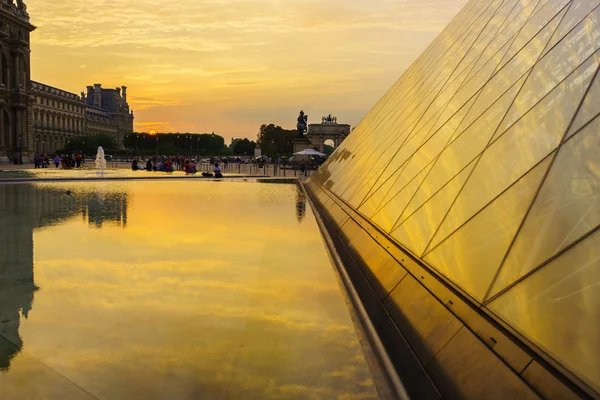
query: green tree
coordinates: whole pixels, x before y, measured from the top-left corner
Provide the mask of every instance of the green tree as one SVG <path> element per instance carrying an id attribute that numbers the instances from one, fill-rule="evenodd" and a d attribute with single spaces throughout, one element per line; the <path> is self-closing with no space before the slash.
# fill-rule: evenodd
<path id="1" fill-rule="evenodd" d="M 134 152 L 139 148 L 140 153 L 145 154 L 156 154 L 158 141 L 158 151 L 163 155 L 194 155 L 198 154 L 205 155 L 218 155 L 228 153 L 224 138 L 220 135 L 204 133 L 200 134 L 196 133 L 159 133 L 153 135 L 143 132 L 138 133 L 133 133 L 125 136 L 124 141 L 124 146 Z"/>
<path id="2" fill-rule="evenodd" d="M 263 154 L 273 156 L 290 155 L 293 151 L 293 141 L 297 133 L 297 130 L 286 130 L 279 126 L 272 124 L 267 125 L 263 124 L 260 128 L 257 138 L 260 147 Z"/>
<path id="3" fill-rule="evenodd" d="M 330 146 L 326 144 L 324 144 L 323 147 L 323 153 L 327 155 L 327 156 L 331 155 L 334 151 L 335 150 L 334 147 Z"/>
<path id="4" fill-rule="evenodd" d="M 58 153 L 73 153 L 82 152 L 86 154 L 96 154 L 98 147 L 102 146 L 105 151 L 113 151 L 119 149 L 116 141 L 113 137 L 106 135 L 99 135 L 97 136 L 78 136 L 68 140 L 64 149 L 59 150 Z"/>
<path id="5" fill-rule="evenodd" d="M 235 139 L 230 147 L 233 155 L 253 155 L 256 147 L 256 143 L 246 138 L 242 139 Z"/>

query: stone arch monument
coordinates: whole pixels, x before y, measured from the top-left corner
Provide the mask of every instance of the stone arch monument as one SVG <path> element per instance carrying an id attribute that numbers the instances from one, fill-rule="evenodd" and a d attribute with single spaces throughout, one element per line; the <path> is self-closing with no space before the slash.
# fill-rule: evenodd
<path id="1" fill-rule="evenodd" d="M 307 131 L 300 135 L 300 127 L 298 136 L 294 141 L 294 153 L 296 153 L 309 148 L 315 149 L 320 152 L 323 152 L 324 141 L 331 140 L 334 144 L 334 148 L 337 148 L 340 144 L 351 132 L 351 126 L 348 124 L 339 124 L 336 117 L 331 115 L 322 117 L 322 123 L 307 124 Z"/>

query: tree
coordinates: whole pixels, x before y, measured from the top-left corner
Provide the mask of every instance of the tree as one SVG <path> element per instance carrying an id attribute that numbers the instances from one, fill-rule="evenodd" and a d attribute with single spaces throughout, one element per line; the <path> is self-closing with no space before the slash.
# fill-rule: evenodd
<path id="1" fill-rule="evenodd" d="M 133 151 L 137 151 L 139 146 L 139 152 L 143 154 L 156 154 L 157 148 L 157 139 L 159 152 L 164 155 L 194 155 L 198 154 L 207 155 L 220 155 L 228 152 L 228 150 L 223 137 L 215 134 L 201 133 L 203 134 L 185 132 L 187 133 L 159 133 L 152 135 L 145 133 L 135 133 L 124 136 L 124 145 L 129 149 Z"/>
<path id="2" fill-rule="evenodd" d="M 256 143 L 246 138 L 242 139 L 234 139 L 230 147 L 233 155 L 253 155 L 256 147 Z"/>
<path id="3" fill-rule="evenodd" d="M 335 148 L 329 145 L 325 144 L 323 146 L 323 153 L 327 155 L 327 156 L 331 155 L 334 152 Z"/>
<path id="4" fill-rule="evenodd" d="M 266 125 L 264 123 L 260 128 L 259 132 L 257 136 L 259 145 L 263 154 L 273 156 L 290 155 L 293 151 L 293 141 L 297 133 L 297 130 L 287 130 L 273 124 Z"/>
<path id="5" fill-rule="evenodd" d="M 117 149 L 118 147 L 116 140 L 112 137 L 107 135 L 100 135 L 96 136 L 78 136 L 69 140 L 65 146 L 65 148 L 58 151 L 58 153 L 71 153 L 82 152 L 86 154 L 96 154 L 98 147 L 102 146 L 105 151 L 112 151 Z"/>

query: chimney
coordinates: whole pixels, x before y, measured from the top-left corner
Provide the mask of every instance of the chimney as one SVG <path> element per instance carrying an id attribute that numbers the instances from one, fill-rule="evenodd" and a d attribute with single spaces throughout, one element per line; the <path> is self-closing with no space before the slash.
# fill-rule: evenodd
<path id="1" fill-rule="evenodd" d="M 127 104 L 127 88 L 126 86 L 122 86 L 122 98 L 124 103 Z"/>
<path id="2" fill-rule="evenodd" d="M 93 99 L 93 96 L 94 90 L 93 86 L 87 86 L 87 91 L 86 102 L 90 100 L 88 99 Z"/>
<path id="3" fill-rule="evenodd" d="M 97 107 L 101 108 L 102 104 L 102 91 L 101 84 L 94 84 L 94 101 L 93 105 L 96 107 Z"/>

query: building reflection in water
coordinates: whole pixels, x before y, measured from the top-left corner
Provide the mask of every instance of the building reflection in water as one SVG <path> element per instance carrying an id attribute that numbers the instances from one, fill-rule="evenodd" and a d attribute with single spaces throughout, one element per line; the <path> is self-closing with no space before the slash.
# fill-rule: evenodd
<path id="1" fill-rule="evenodd" d="M 306 214 L 306 209 L 307 203 L 305 193 L 299 188 L 298 188 L 296 194 L 297 192 L 296 209 L 298 222 L 302 222 Z"/>
<path id="2" fill-rule="evenodd" d="M 93 186 L 81 191 L 70 193 L 66 187 L 59 185 L 0 184 L 0 371 L 9 369 L 11 361 L 21 350 L 23 343 L 19 334 L 20 318 L 27 318 L 33 307 L 34 295 L 39 288 L 35 285 L 34 274 L 33 231 L 37 229 L 59 224 L 79 214 L 88 219 L 90 226 L 100 227 L 105 223 L 113 223 L 125 227 L 127 223 L 127 193 L 111 191 L 107 193 L 95 190 Z"/>

